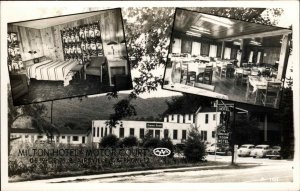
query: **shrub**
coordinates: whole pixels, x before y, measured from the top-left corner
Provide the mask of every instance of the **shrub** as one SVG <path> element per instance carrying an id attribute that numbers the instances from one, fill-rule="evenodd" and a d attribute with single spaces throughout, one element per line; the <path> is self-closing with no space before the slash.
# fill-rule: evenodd
<path id="1" fill-rule="evenodd" d="M 204 142 L 201 141 L 201 136 L 197 128 L 193 127 L 192 127 L 190 131 L 189 130 L 188 138 L 186 142 L 186 145 L 184 149 L 184 154 L 187 160 L 193 162 L 198 162 L 204 160 L 205 156 L 205 146 Z"/>
<path id="2" fill-rule="evenodd" d="M 130 137 L 125 137 L 124 139 L 120 141 L 120 146 L 123 147 L 130 147 L 137 146 L 138 144 L 138 139 L 134 136 L 128 136 Z"/>
<path id="3" fill-rule="evenodd" d="M 166 138 L 161 139 L 160 144 L 159 142 L 159 147 L 168 148 L 171 152 L 171 154 L 167 157 L 173 157 L 174 155 L 174 146 L 170 138 L 168 137 Z"/>
<path id="4" fill-rule="evenodd" d="M 105 147 L 117 147 L 118 145 L 119 140 L 116 135 L 112 134 L 110 134 L 106 136 L 101 139 L 100 146 Z"/>
<path id="5" fill-rule="evenodd" d="M 155 138 L 151 137 L 152 138 L 149 138 L 145 140 L 144 139 L 143 146 L 143 147 L 148 148 L 154 148 L 159 147 L 160 143 L 160 139 L 159 138 Z"/>

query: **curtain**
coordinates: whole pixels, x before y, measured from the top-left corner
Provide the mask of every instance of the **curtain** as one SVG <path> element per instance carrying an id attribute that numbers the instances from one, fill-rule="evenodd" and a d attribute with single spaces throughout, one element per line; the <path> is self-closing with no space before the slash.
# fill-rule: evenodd
<path id="1" fill-rule="evenodd" d="M 249 57 L 248 62 L 252 62 L 253 60 L 253 51 L 251 51 Z"/>
<path id="2" fill-rule="evenodd" d="M 172 45 L 172 53 L 179 53 L 180 55 L 181 51 L 181 39 L 179 39 L 175 38 L 174 41 L 174 43 Z"/>
<path id="3" fill-rule="evenodd" d="M 210 45 L 209 57 L 216 57 L 217 55 L 217 46 L 215 45 Z"/>
<path id="4" fill-rule="evenodd" d="M 258 52 L 257 57 L 256 63 L 260 63 L 261 52 Z"/>
<path id="5" fill-rule="evenodd" d="M 192 55 L 194 55 L 199 56 L 200 54 L 201 47 L 201 43 L 196 42 L 192 42 Z"/>
<path id="6" fill-rule="evenodd" d="M 231 52 L 231 48 L 226 47 L 224 53 L 224 59 L 230 59 Z"/>

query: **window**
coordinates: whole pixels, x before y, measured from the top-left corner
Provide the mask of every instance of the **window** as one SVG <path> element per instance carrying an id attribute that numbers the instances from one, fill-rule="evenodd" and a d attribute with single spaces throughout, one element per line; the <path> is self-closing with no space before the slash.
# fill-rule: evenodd
<path id="1" fill-rule="evenodd" d="M 103 137 L 103 127 L 101 127 L 101 137 Z"/>
<path id="2" fill-rule="evenodd" d="M 215 45 L 210 45 L 209 53 L 209 57 L 216 57 L 217 55 L 217 46 Z"/>
<path id="3" fill-rule="evenodd" d="M 175 38 L 172 45 L 172 53 L 181 53 L 181 39 L 179 39 Z"/>
<path id="4" fill-rule="evenodd" d="M 67 143 L 70 143 L 70 136 L 67 136 Z"/>
<path id="5" fill-rule="evenodd" d="M 184 114 L 183 119 L 183 123 L 185 123 L 186 114 L 185 116 Z"/>
<path id="6" fill-rule="evenodd" d="M 82 143 L 85 144 L 85 136 L 82 136 Z"/>
<path id="7" fill-rule="evenodd" d="M 154 137 L 153 136 L 154 131 L 153 130 L 149 130 L 149 133 L 150 137 Z"/>
<path id="8" fill-rule="evenodd" d="M 170 120 L 174 120 L 174 115 L 172 115 L 172 119 Z"/>
<path id="9" fill-rule="evenodd" d="M 123 138 L 124 136 L 124 128 L 120 128 L 119 135 L 120 138 Z"/>
<path id="10" fill-rule="evenodd" d="M 77 136 L 73 136 L 72 139 L 72 141 L 78 141 L 79 139 L 79 137 Z"/>
<path id="11" fill-rule="evenodd" d="M 201 131 L 201 140 L 202 140 L 206 141 L 207 139 L 207 131 Z"/>
<path id="12" fill-rule="evenodd" d="M 65 136 L 62 136 L 62 139 L 65 139 Z"/>
<path id="13" fill-rule="evenodd" d="M 164 138 L 168 138 L 169 134 L 169 133 L 168 129 L 164 129 Z"/>
<path id="14" fill-rule="evenodd" d="M 141 139 L 144 138 L 144 129 L 142 127 L 140 130 L 140 137 Z"/>
<path id="15" fill-rule="evenodd" d="M 186 130 L 182 130 L 182 139 L 185 140 L 186 138 L 186 132 L 187 134 Z"/>
<path id="16" fill-rule="evenodd" d="M 167 116 L 167 122 L 169 122 L 169 116 Z"/>
<path id="17" fill-rule="evenodd" d="M 38 139 L 42 139 L 43 137 L 43 135 L 38 135 L 37 137 Z"/>
<path id="18" fill-rule="evenodd" d="M 97 137 L 99 137 L 99 127 L 97 127 Z"/>
<path id="19" fill-rule="evenodd" d="M 56 136 L 56 142 L 59 142 L 59 136 Z"/>
<path id="20" fill-rule="evenodd" d="M 95 127 L 93 127 L 93 137 L 95 137 Z"/>
<path id="21" fill-rule="evenodd" d="M 192 50 L 192 41 L 186 40 L 182 40 L 181 47 L 181 53 L 186 53 L 191 54 Z"/>
<path id="22" fill-rule="evenodd" d="M 177 123 L 180 123 L 180 115 L 178 113 L 177 118 Z"/>
<path id="23" fill-rule="evenodd" d="M 201 47 L 201 43 L 197 42 L 192 42 L 192 55 L 194 55 L 199 56 L 200 54 Z"/>
<path id="24" fill-rule="evenodd" d="M 178 135 L 178 131 L 177 130 L 173 130 L 173 139 L 177 139 Z"/>
<path id="25" fill-rule="evenodd" d="M 130 128 L 130 136 L 134 136 L 134 128 Z"/>
<path id="26" fill-rule="evenodd" d="M 216 118 L 216 114 L 213 114 L 213 119 L 215 122 Z"/>
<path id="27" fill-rule="evenodd" d="M 231 53 L 231 48 L 226 47 L 224 51 L 224 59 L 230 59 Z"/>
<path id="28" fill-rule="evenodd" d="M 196 116 L 194 114 L 193 119 L 193 123 L 195 123 L 195 120 Z"/>
<path id="29" fill-rule="evenodd" d="M 107 128 L 106 126 L 104 136 L 107 136 Z"/>
<path id="30" fill-rule="evenodd" d="M 155 138 L 160 138 L 160 130 L 155 130 Z"/>
<path id="31" fill-rule="evenodd" d="M 191 114 L 188 115 L 188 120 L 191 120 Z"/>
<path id="32" fill-rule="evenodd" d="M 212 138 L 215 138 L 215 131 L 212 131 Z"/>
<path id="33" fill-rule="evenodd" d="M 209 115 L 207 114 L 205 114 L 205 124 L 208 124 L 208 119 Z"/>
<path id="34" fill-rule="evenodd" d="M 109 134 L 112 134 L 112 128 L 109 128 Z"/>

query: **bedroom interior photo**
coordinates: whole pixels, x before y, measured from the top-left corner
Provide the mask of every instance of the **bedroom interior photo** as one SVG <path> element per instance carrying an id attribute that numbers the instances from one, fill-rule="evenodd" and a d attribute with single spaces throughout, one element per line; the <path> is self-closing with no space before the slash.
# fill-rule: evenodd
<path id="1" fill-rule="evenodd" d="M 282 89 L 289 56 L 289 49 L 291 41 L 292 30 L 284 28 L 253 23 L 237 20 L 181 9 L 176 9 L 175 18 L 172 35 L 167 64 L 165 71 L 163 88 L 165 89 L 189 93 L 211 97 L 259 105 L 269 107 L 278 108 L 280 101 L 280 94 Z"/>
<path id="2" fill-rule="evenodd" d="M 66 98 L 104 93 L 114 90 L 125 90 L 132 89 L 132 84 L 123 28 L 121 9 L 112 9 L 100 11 L 92 12 L 26 21 L 12 23 L 8 23 L 7 44 L 8 57 L 7 61 L 9 73 L 11 89 L 14 105 L 21 105 Z"/>

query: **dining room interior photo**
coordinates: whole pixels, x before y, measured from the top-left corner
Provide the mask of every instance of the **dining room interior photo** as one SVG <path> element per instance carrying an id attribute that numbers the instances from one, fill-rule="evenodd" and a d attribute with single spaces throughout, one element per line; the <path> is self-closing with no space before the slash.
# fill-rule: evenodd
<path id="1" fill-rule="evenodd" d="M 97 11 L 26 21 L 8 23 L 7 27 L 7 48 L 8 56 L 7 63 L 10 80 L 11 91 L 14 105 L 22 105 L 66 98 L 104 93 L 116 90 L 127 90 L 132 89 L 132 84 L 125 39 L 121 9 L 113 9 Z"/>
<path id="2" fill-rule="evenodd" d="M 254 104 L 274 108 L 278 108 L 279 104 L 290 52 L 292 30 L 290 29 L 248 22 L 191 11 L 177 8 L 176 11 L 167 63 L 165 70 L 163 88 L 165 89 L 183 92 L 246 103 Z"/>

